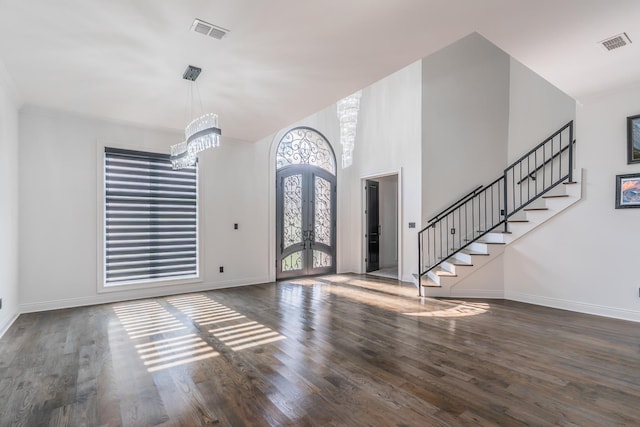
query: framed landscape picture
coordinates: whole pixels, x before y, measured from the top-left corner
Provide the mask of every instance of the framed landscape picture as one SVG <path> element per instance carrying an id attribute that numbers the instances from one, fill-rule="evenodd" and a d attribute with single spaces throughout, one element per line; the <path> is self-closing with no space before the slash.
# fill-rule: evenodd
<path id="1" fill-rule="evenodd" d="M 628 164 L 636 163 L 640 163 L 640 114 L 635 116 L 627 117 L 627 133 Z"/>
<path id="2" fill-rule="evenodd" d="M 633 174 L 617 175 L 616 178 L 616 209 L 625 208 L 640 208 L 640 173 Z"/>

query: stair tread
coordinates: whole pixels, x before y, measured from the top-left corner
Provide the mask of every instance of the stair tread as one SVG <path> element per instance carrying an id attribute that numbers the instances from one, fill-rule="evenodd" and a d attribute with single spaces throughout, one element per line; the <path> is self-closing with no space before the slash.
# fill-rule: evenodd
<path id="1" fill-rule="evenodd" d="M 539 207 L 537 208 L 524 208 L 524 211 L 544 211 L 549 210 L 549 208 L 543 207 Z"/>
<path id="2" fill-rule="evenodd" d="M 543 198 L 565 198 L 570 196 L 565 194 L 563 195 L 545 195 L 541 197 Z"/>
<path id="3" fill-rule="evenodd" d="M 484 253 L 472 251 L 462 251 L 460 252 L 469 255 L 487 256 L 491 255 L 488 253 Z"/>
<path id="4" fill-rule="evenodd" d="M 491 242 L 481 241 L 477 241 L 477 243 L 479 243 L 489 245 L 505 245 L 505 243 L 503 242 Z"/>
<path id="5" fill-rule="evenodd" d="M 471 263 L 466 263 L 454 261 L 446 261 L 449 263 L 455 266 L 467 266 L 471 267 L 474 265 Z"/>
<path id="6" fill-rule="evenodd" d="M 514 220 L 508 220 L 509 223 L 526 223 L 530 221 L 528 220 L 520 219 L 516 219 Z"/>
<path id="7" fill-rule="evenodd" d="M 438 270 L 440 271 L 436 271 L 435 274 L 440 277 L 457 277 L 457 274 L 442 270 Z"/>
<path id="8" fill-rule="evenodd" d="M 562 183 L 565 185 L 577 184 L 577 182 L 575 181 L 567 181 Z"/>
<path id="9" fill-rule="evenodd" d="M 434 287 L 441 288 L 442 286 L 436 283 L 429 279 L 423 279 L 421 283 L 421 286 L 424 287 Z"/>

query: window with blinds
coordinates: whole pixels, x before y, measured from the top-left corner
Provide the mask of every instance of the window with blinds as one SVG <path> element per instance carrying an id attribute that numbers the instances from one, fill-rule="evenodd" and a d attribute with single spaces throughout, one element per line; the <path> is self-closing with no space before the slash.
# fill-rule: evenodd
<path id="1" fill-rule="evenodd" d="M 198 276 L 198 261 L 197 166 L 173 171 L 168 155 L 105 147 L 105 177 L 104 282 L 105 286 L 193 278 Z"/>

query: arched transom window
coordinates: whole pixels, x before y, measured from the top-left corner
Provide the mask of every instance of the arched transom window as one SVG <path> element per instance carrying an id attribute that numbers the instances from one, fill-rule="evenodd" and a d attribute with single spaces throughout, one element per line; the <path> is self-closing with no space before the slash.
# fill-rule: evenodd
<path id="1" fill-rule="evenodd" d="M 279 144 L 276 155 L 276 165 L 278 170 L 286 166 L 293 165 L 311 165 L 319 167 L 334 175 L 336 174 L 336 166 L 335 157 L 329 144 L 322 135 L 312 129 L 306 128 L 296 128 L 284 135 Z"/>

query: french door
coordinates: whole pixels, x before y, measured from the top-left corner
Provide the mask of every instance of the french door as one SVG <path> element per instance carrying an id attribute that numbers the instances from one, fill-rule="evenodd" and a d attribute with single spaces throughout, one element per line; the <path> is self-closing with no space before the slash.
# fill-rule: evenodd
<path id="1" fill-rule="evenodd" d="M 334 175 L 317 166 L 304 164 L 287 166 L 277 171 L 277 204 L 276 209 L 277 227 L 277 275 L 278 279 L 310 275 L 335 273 L 336 207 L 336 179 Z"/>

